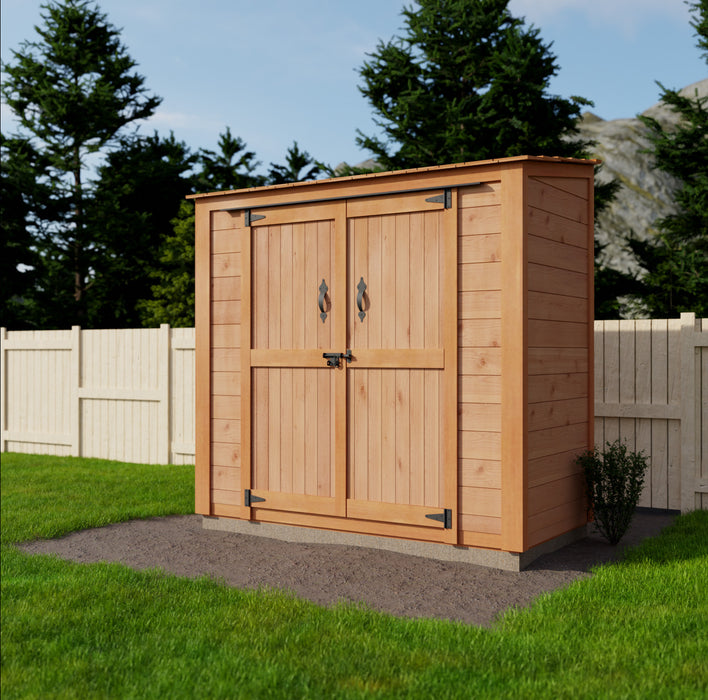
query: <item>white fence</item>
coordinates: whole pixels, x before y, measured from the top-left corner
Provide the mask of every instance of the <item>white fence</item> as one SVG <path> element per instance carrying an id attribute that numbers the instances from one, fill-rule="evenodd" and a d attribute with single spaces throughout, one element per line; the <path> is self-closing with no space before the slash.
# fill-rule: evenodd
<path id="1" fill-rule="evenodd" d="M 194 463 L 194 328 L 172 329 L 165 325 L 155 329 L 40 331 L 1 331 L 2 451 L 72 455 L 151 463 Z M 683 314 L 679 320 L 595 321 L 595 437 L 597 446 L 620 437 L 649 456 L 652 464 L 640 505 L 664 509 L 708 508 L 708 319 L 695 319 L 694 314 Z"/>
<path id="2" fill-rule="evenodd" d="M 694 314 L 682 314 L 680 319 L 603 321 L 595 321 L 595 442 L 599 446 L 622 437 L 632 450 L 643 451 L 650 459 L 651 467 L 639 505 L 653 508 L 689 510 L 708 507 L 708 319 L 696 319 Z"/>
<path id="3" fill-rule="evenodd" d="M 78 327 L 63 331 L 1 331 L 2 425 L 2 451 L 95 457 L 134 462 L 161 463 L 194 463 L 194 328 L 174 329 L 164 325 L 157 329 L 82 330 Z"/>

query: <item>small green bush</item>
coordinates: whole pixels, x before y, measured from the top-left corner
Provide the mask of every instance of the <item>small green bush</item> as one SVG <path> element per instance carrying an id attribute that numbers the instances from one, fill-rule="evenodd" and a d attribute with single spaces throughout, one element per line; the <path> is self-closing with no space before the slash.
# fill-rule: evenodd
<path id="1" fill-rule="evenodd" d="M 625 534 L 631 522 L 643 487 L 645 472 L 649 465 L 644 454 L 630 451 L 622 441 L 617 440 L 613 443 L 606 442 L 606 449 L 601 451 L 596 448 L 587 451 L 576 458 L 576 463 L 580 465 L 584 472 L 588 501 L 597 529 L 612 545 L 616 545 Z"/>

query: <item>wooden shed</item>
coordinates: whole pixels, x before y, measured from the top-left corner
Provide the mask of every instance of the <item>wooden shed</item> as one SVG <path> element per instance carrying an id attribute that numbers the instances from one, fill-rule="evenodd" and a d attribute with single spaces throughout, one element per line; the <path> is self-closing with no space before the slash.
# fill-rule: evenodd
<path id="1" fill-rule="evenodd" d="M 519 554 L 582 533 L 587 520 L 582 477 L 573 458 L 593 443 L 593 161 L 526 156 L 208 194 L 196 195 L 196 512 L 206 516 L 451 545 Z"/>

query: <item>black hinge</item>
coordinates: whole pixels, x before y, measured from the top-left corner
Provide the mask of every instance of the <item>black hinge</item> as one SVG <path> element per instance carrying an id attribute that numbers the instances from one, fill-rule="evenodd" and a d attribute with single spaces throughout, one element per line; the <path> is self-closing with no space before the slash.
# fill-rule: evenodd
<path id="1" fill-rule="evenodd" d="M 248 227 L 251 226 L 252 222 L 264 219 L 265 215 L 252 214 L 251 209 L 245 209 L 244 212 L 244 225 Z"/>
<path id="2" fill-rule="evenodd" d="M 245 506 L 250 507 L 254 503 L 263 502 L 267 499 L 253 495 L 250 489 L 245 489 L 244 494 Z"/>
<path id="3" fill-rule="evenodd" d="M 445 529 L 452 529 L 452 510 L 447 508 L 441 513 L 426 514 L 425 517 L 434 520 L 439 521 L 443 523 Z"/>
<path id="4" fill-rule="evenodd" d="M 431 203 L 442 203 L 445 209 L 448 209 L 452 207 L 452 192 L 451 188 L 445 188 L 442 194 L 431 197 L 426 199 L 425 201 Z"/>

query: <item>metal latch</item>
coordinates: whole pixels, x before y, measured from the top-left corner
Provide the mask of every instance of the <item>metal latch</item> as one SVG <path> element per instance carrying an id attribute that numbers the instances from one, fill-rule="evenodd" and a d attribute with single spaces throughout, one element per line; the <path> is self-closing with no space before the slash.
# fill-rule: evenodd
<path id="1" fill-rule="evenodd" d="M 429 519 L 438 521 L 443 523 L 445 529 L 452 529 L 452 510 L 447 508 L 441 513 L 426 514 L 425 517 Z"/>
<path id="2" fill-rule="evenodd" d="M 351 349 L 347 349 L 346 353 L 323 353 L 323 358 L 327 359 L 327 366 L 329 367 L 336 368 L 340 366 L 340 360 L 343 359 L 347 361 L 347 362 L 351 362 L 353 358 L 352 354 Z"/>
<path id="3" fill-rule="evenodd" d="M 251 489 L 244 489 L 244 496 L 245 506 L 250 507 L 254 503 L 263 502 L 267 499 L 260 497 L 256 496 L 252 494 Z"/>

